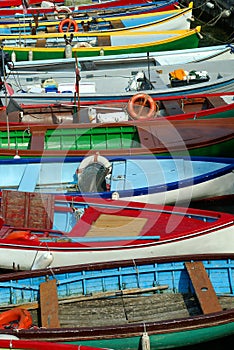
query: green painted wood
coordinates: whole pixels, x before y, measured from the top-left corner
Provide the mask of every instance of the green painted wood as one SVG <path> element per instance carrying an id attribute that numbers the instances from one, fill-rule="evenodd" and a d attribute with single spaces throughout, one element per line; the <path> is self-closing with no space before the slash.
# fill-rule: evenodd
<path id="1" fill-rule="evenodd" d="M 178 331 L 175 329 L 171 332 L 160 333 L 156 334 L 150 335 L 150 350 L 160 350 L 178 348 L 178 347 L 194 345 L 228 336 L 233 335 L 234 329 L 234 322 L 231 322 L 227 324 L 221 324 L 217 326 L 209 327 L 203 327 L 195 329 L 185 329 L 182 331 Z M 69 342 L 70 344 L 105 347 L 111 348 L 114 350 L 134 350 L 138 349 L 141 342 L 141 336 L 131 336 L 133 337 L 120 338 L 108 339 L 88 340 L 86 341 L 80 340 L 76 342 Z"/>

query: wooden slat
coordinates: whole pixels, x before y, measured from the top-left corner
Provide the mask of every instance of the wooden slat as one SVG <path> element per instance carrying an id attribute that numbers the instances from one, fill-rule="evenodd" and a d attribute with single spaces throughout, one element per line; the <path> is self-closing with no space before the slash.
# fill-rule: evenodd
<path id="1" fill-rule="evenodd" d="M 44 150 L 45 130 L 34 130 L 32 131 L 31 142 L 30 149 L 33 150 Z"/>
<path id="2" fill-rule="evenodd" d="M 92 236 L 97 237 L 102 236 L 100 237 L 111 236 L 135 236 L 140 234 L 143 228 L 147 221 L 147 218 L 140 218 L 132 217 L 117 215 L 101 214 L 98 218 L 92 225 L 86 235 L 88 237 Z"/>
<path id="3" fill-rule="evenodd" d="M 146 125 L 142 128 L 138 128 L 139 137 L 142 148 L 143 147 L 150 149 L 158 147 L 165 147 L 161 142 L 158 136 L 158 127 L 156 126 L 148 126 Z"/>
<path id="4" fill-rule="evenodd" d="M 46 43 L 46 39 L 42 38 L 38 38 L 40 39 L 37 39 L 35 47 L 45 47 Z"/>
<path id="5" fill-rule="evenodd" d="M 180 108 L 182 107 L 180 107 L 178 102 L 174 100 L 170 101 L 171 100 L 164 100 L 166 101 L 162 101 L 162 103 L 166 111 L 169 116 L 171 115 L 184 114 L 183 110 Z"/>
<path id="6" fill-rule="evenodd" d="M 110 36 L 99 36 L 98 39 L 98 46 L 100 47 L 107 46 L 111 46 Z"/>
<path id="7" fill-rule="evenodd" d="M 207 100 L 211 105 L 211 106 L 215 107 L 219 107 L 223 106 L 227 104 L 221 97 L 217 96 L 209 96 L 208 98 L 207 96 Z"/>
<path id="8" fill-rule="evenodd" d="M 222 311 L 222 308 L 220 304 L 217 296 L 211 282 L 202 262 L 200 261 L 193 262 L 186 262 L 185 265 L 188 272 L 194 288 L 203 313 L 206 314 Z"/>
<path id="9" fill-rule="evenodd" d="M 1 210 L 1 214 L 4 218 L 5 224 L 10 225 L 16 227 L 20 227 L 44 229 L 51 229 L 53 225 L 54 211 L 54 195 L 50 194 L 46 194 L 30 192 L 15 191 L 7 190 L 2 190 Z"/>
<path id="10" fill-rule="evenodd" d="M 58 301 L 57 288 L 56 281 L 55 279 L 45 282 L 41 283 L 40 286 L 40 303 L 41 321 L 41 325 L 42 327 L 51 328 L 59 328 L 60 326 L 58 312 Z"/>
<path id="11" fill-rule="evenodd" d="M 112 22 L 111 20 L 112 28 L 116 29 L 119 28 L 124 28 L 125 27 L 122 22 L 121 20 L 113 20 Z"/>
<path id="12" fill-rule="evenodd" d="M 135 288 L 129 289 L 108 291 L 104 292 L 95 292 L 92 296 L 92 293 L 89 295 L 66 296 L 66 297 L 59 299 L 58 304 L 61 305 L 74 302 L 80 302 L 90 300 L 103 299 L 111 297 L 120 297 L 139 294 L 151 293 L 156 291 L 160 291 L 168 289 L 170 287 L 167 285 L 158 285 L 160 286 L 156 286 L 148 288 Z M 19 307 L 24 308 L 30 310 L 38 309 L 39 305 L 37 301 L 32 302 L 17 304 Z M 10 304 L 6 305 L 2 305 L 0 308 L 1 312 L 9 309 L 14 307 L 16 305 L 14 304 Z"/>

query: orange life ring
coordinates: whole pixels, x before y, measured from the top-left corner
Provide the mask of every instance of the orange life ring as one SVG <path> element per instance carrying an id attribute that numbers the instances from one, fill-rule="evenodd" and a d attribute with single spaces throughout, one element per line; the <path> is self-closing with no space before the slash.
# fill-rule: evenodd
<path id="1" fill-rule="evenodd" d="M 37 236 L 36 235 L 32 235 L 30 231 L 14 231 L 10 233 L 6 238 L 6 239 L 15 240 L 38 240 Z"/>
<path id="2" fill-rule="evenodd" d="M 63 20 L 59 23 L 59 27 L 58 28 L 60 33 L 66 32 L 70 32 L 71 27 L 73 27 L 73 32 L 78 32 L 78 25 L 75 20 L 69 19 L 71 18 L 67 18 Z"/>
<path id="3" fill-rule="evenodd" d="M 0 316 L 0 329 L 4 329 L 10 327 L 8 328 L 26 329 L 30 328 L 32 325 L 32 317 L 29 311 L 23 308 L 22 308 L 17 307 L 10 310 L 1 313 Z"/>
<path id="4" fill-rule="evenodd" d="M 131 97 L 127 105 L 127 111 L 130 116 L 134 119 L 150 119 L 154 117 L 156 113 L 157 109 L 157 107 L 152 97 L 148 95 L 143 93 L 139 93 Z M 138 108 L 136 110 L 136 106 L 137 104 Z M 144 109 L 144 113 L 142 113 L 143 111 Z"/>

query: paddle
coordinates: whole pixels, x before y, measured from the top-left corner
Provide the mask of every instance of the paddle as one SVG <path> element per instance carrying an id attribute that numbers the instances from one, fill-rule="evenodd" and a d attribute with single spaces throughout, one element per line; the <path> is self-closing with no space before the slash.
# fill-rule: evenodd
<path id="1" fill-rule="evenodd" d="M 100 242 L 122 241 L 129 240 L 133 241 L 136 240 L 160 240 L 161 237 L 159 236 L 116 236 L 104 237 L 98 236 L 96 237 L 72 237 L 70 241 L 71 242 L 85 243 Z M 40 239 L 40 241 L 49 241 L 50 239 L 49 237 L 44 239 Z M 70 238 L 69 236 L 64 236 L 66 237 L 61 237 L 61 239 Z"/>

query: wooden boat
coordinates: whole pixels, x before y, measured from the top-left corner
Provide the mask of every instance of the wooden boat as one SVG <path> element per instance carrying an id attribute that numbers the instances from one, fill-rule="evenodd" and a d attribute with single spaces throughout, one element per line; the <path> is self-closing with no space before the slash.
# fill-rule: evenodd
<path id="1" fill-rule="evenodd" d="M 27 350 L 25 349 L 34 350 L 77 350 L 77 345 L 67 344 L 58 343 L 42 341 L 25 340 L 21 340 L 19 339 L 15 336 L 9 336 L 6 338 L 3 337 L 3 335 L 0 335 L 0 348 L 6 350 L 16 349 L 17 350 Z M 85 346 L 83 346 L 79 345 L 81 350 L 100 350 L 100 348 Z"/>
<path id="2" fill-rule="evenodd" d="M 183 95 L 219 92 L 232 92 L 234 88 L 234 61 L 231 59 L 222 60 L 206 61 L 202 62 L 159 66 L 151 66 L 147 67 L 147 62 L 142 63 L 140 67 L 126 61 L 127 68 L 113 68 L 109 65 L 104 63 L 100 68 L 91 64 L 83 65 L 84 69 L 77 74 L 68 72 L 48 73 L 36 72 L 32 75 L 31 71 L 24 74 L 15 75 L 7 79 L 7 83 L 11 85 L 11 96 L 20 104 L 71 103 L 74 99 L 75 91 L 77 90 L 76 96 L 79 100 L 79 102 L 84 104 L 92 102 L 93 104 L 123 101 L 127 102 L 135 94 L 141 92 L 149 95 L 153 98 L 165 98 L 169 96 L 179 96 Z M 6 99 L 6 95 L 2 90 L 1 97 L 3 104 Z M 48 83 L 48 88 L 49 94 L 45 91 Z M 52 81 L 47 80 L 53 76 Z M 179 73 L 179 78 L 174 77 Z"/>
<path id="3" fill-rule="evenodd" d="M 6 128 L 6 124 L 0 127 L 1 142 L 0 147 L 0 158 L 11 157 L 15 157 L 16 151 L 19 157 L 69 156 L 85 156 L 89 154 L 93 154 L 98 151 L 105 156 L 110 156 L 117 155 L 121 156 L 130 155 L 181 155 L 227 157 L 232 157 L 233 153 L 234 139 L 234 117 L 222 118 L 174 120 L 168 120 L 163 118 L 145 121 L 123 121 L 124 114 L 119 112 L 111 116 L 104 113 L 98 113 L 96 117 L 96 111 L 91 108 L 82 115 L 83 110 L 78 117 L 77 113 L 71 115 L 67 122 L 78 121 L 78 123 L 68 124 L 60 124 L 60 120 L 61 116 L 56 116 L 56 112 L 51 109 L 52 119 L 55 123 L 46 125 L 42 123 L 29 125 L 22 124 Z M 92 123 L 86 124 L 82 123 L 82 117 L 91 118 L 97 118 L 103 122 L 100 123 Z M 121 119 L 119 122 L 111 121 L 111 118 Z M 168 107 L 173 108 L 173 103 L 168 103 Z M 40 118 L 36 114 L 34 118 Z M 229 111 L 233 113 L 233 109 Z"/>
<path id="4" fill-rule="evenodd" d="M 16 157 L 0 160 L 0 188 L 5 189 L 31 192 L 63 194 L 67 193 L 99 198 L 120 198 L 133 201 L 162 204 L 179 203 L 234 194 L 233 167 L 233 158 L 197 157 L 174 157 L 137 156 L 120 156 L 104 157 L 95 151 L 90 157 L 28 158 L 19 158 L 16 149 Z M 55 140 L 57 146 L 59 137 Z"/>
<path id="5" fill-rule="evenodd" d="M 26 18 L 31 15 L 46 14 L 66 14 L 71 12 L 76 14 L 81 13 L 89 12 L 93 13 L 98 11 L 100 14 L 100 11 L 107 13 L 111 13 L 119 11 L 130 11 L 140 7 L 148 8 L 149 6 L 154 8 L 157 7 L 159 11 L 166 11 L 174 9 L 179 7 L 178 1 L 171 0 L 169 1 L 154 1 L 150 2 L 150 1 L 133 4 L 128 3 L 128 5 L 125 3 L 120 6 L 112 6 L 97 8 L 97 2 L 92 10 L 90 6 L 91 4 L 85 4 L 89 6 L 87 10 L 84 5 L 76 6 L 67 6 L 51 3 L 50 6 L 45 7 L 37 6 L 29 6 L 26 12 L 22 7 L 5 7 L 1 6 L 0 11 L 0 16 L 14 16 L 18 14 L 22 14 Z M 99 6 L 103 6 L 99 1 Z"/>
<path id="6" fill-rule="evenodd" d="M 110 34 L 106 32 L 92 33 L 72 33 L 72 37 L 68 40 L 69 44 L 66 46 L 66 38 L 64 41 L 64 33 L 49 33 L 33 35 L 6 35 L 0 36 L 0 40 L 4 41 L 4 48 L 11 56 L 13 51 L 17 61 L 28 60 L 30 51 L 30 59 L 34 60 L 43 59 L 51 59 L 64 58 L 66 48 L 66 57 L 71 55 L 81 57 L 99 56 L 102 49 L 101 54 L 109 55 L 120 54 L 137 53 L 178 49 L 198 48 L 200 27 L 193 28 L 195 29 L 168 31 L 154 31 L 145 33 L 144 31 L 135 32 L 130 30 L 123 33 L 116 32 Z M 71 38 L 73 46 L 72 49 L 70 44 Z"/>
<path id="7" fill-rule="evenodd" d="M 65 18 L 61 20 L 39 20 L 35 18 L 33 22 L 31 21 L 23 23 L 22 22 L 8 23 L 0 24 L 0 34 L 8 35 L 12 34 L 20 36 L 22 34 L 35 34 L 73 32 L 106 32 L 110 33 L 115 32 L 124 32 L 125 30 L 138 31 L 153 31 L 189 29 L 192 16 L 193 3 L 191 2 L 187 8 L 160 12 L 156 8 L 155 12 L 135 14 L 126 14 L 123 16 L 108 17 L 98 16 L 86 18 L 87 17 L 71 18 Z"/>
<path id="8" fill-rule="evenodd" d="M 29 309 L 33 317 L 35 326 L 31 329 L 10 329 L 2 330 L 3 334 L 13 334 L 22 339 L 45 340 L 56 341 L 75 344 L 79 343 L 94 346 L 98 343 L 116 350 L 133 350 L 139 347 L 148 345 L 152 350 L 161 349 L 167 349 L 199 344 L 211 340 L 216 340 L 234 333 L 232 280 L 233 270 L 233 254 L 213 255 L 192 255 L 177 257 L 140 259 L 100 264 L 83 265 L 82 267 L 49 269 L 37 271 L 19 272 L 0 276 L 1 285 L 4 292 L 9 289 L 9 295 L 15 292 L 7 307 L 10 308 L 14 302 L 21 302 L 23 306 Z M 51 320 L 55 325 L 49 326 L 47 319 Z M 41 322 L 38 320 L 41 314 Z"/>
<path id="9" fill-rule="evenodd" d="M 93 127 L 101 123 L 135 122 L 141 123 L 150 119 L 152 125 L 162 120 L 174 120 L 228 118 L 233 118 L 234 98 L 234 93 L 231 92 L 227 93 L 200 94 L 175 96 L 164 98 L 153 99 L 149 96 L 141 93 L 135 95 L 127 102 L 124 101 L 112 103 L 101 103 L 97 105 L 90 103 L 80 103 L 79 107 L 75 104 L 59 104 L 19 105 L 11 98 L 7 106 L 0 109 L 0 125 L 3 126 L 8 124 L 12 126 L 14 125 L 47 124 L 48 129 L 50 124 L 64 124 L 81 123 L 85 124 L 90 123 L 94 124 Z M 196 123 L 190 123 L 191 126 Z"/>

